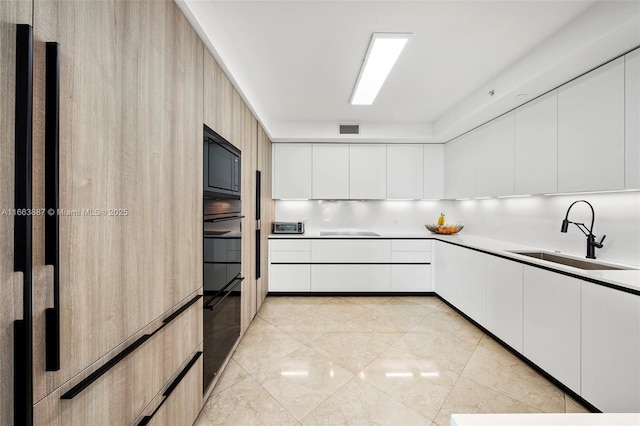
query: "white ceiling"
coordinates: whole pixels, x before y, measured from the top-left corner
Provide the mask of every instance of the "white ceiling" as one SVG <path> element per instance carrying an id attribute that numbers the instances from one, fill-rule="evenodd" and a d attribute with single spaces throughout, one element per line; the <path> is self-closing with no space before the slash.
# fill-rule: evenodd
<path id="1" fill-rule="evenodd" d="M 526 92 L 530 97 L 537 96 L 580 73 L 640 44 L 640 1 L 551 0 L 541 1 L 358 1 L 281 1 L 269 0 L 257 1 L 175 0 L 198 31 L 274 141 L 331 141 L 442 142 L 516 105 L 515 94 Z M 413 35 L 372 106 L 351 106 L 349 101 L 372 32 L 409 32 Z M 361 136 L 348 139 L 337 135 L 337 123 L 361 123 Z M 492 88 L 497 92 L 493 97 L 487 94 Z"/>

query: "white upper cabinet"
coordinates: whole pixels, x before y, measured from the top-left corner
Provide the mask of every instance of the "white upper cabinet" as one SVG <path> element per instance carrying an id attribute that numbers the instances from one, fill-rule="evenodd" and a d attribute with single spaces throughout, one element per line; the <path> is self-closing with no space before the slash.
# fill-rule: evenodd
<path id="1" fill-rule="evenodd" d="M 624 147 L 625 93 L 624 58 L 619 58 L 563 86 L 558 89 L 558 192 L 605 190 L 621 189 L 625 187 L 625 151 Z"/>
<path id="2" fill-rule="evenodd" d="M 423 195 L 423 145 L 418 144 L 399 145 L 387 145 L 387 199 L 422 199 Z"/>
<path id="3" fill-rule="evenodd" d="M 423 174 L 424 178 L 423 189 L 423 199 L 440 199 L 444 197 L 444 144 L 428 144 L 424 146 L 424 158 L 423 165 L 424 169 Z"/>
<path id="4" fill-rule="evenodd" d="M 630 189 L 640 189 L 640 49 L 636 49 L 625 56 L 625 158 L 625 188 Z"/>
<path id="5" fill-rule="evenodd" d="M 514 133 L 515 137 L 514 149 L 515 163 L 515 195 L 553 193 L 557 192 L 557 138 L 558 126 L 557 89 L 524 105 L 516 110 L 514 119 L 515 129 Z"/>
<path id="6" fill-rule="evenodd" d="M 385 144 L 351 144 L 349 147 L 350 151 L 349 160 L 349 190 L 351 199 L 386 199 L 386 182 L 387 178 L 386 163 L 387 148 Z"/>
<path id="7" fill-rule="evenodd" d="M 312 145 L 307 143 L 277 143 L 273 145 L 273 197 L 277 199 L 307 199 L 312 198 Z"/>
<path id="8" fill-rule="evenodd" d="M 488 123 L 477 130 L 477 144 L 476 159 L 477 163 L 476 186 L 476 192 L 478 196 L 490 196 L 513 195 L 514 191 L 514 116 L 512 111 Z"/>
<path id="9" fill-rule="evenodd" d="M 460 198 L 474 197 L 476 193 L 476 184 L 475 180 L 477 163 L 475 155 L 476 151 L 476 131 L 472 131 L 457 138 L 445 144 L 445 198 L 451 199 Z"/>
<path id="10" fill-rule="evenodd" d="M 349 145 L 343 144 L 313 144 L 312 151 L 312 198 L 317 199 L 349 199 L 349 161 Z"/>

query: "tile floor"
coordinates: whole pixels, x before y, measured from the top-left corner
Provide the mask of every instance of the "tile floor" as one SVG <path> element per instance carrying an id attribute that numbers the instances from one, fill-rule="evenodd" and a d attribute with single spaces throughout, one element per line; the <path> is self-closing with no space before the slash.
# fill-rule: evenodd
<path id="1" fill-rule="evenodd" d="M 449 426 L 451 413 L 586 412 L 584 408 L 435 297 L 268 297 L 243 338 L 195 425 L 428 425 Z"/>

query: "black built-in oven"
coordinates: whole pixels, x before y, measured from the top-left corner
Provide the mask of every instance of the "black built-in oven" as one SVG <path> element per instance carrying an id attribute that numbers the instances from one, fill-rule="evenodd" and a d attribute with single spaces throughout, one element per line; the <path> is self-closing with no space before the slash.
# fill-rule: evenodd
<path id="1" fill-rule="evenodd" d="M 205 125 L 204 130 L 203 161 L 204 174 L 203 175 L 203 187 L 205 197 L 212 197 L 220 199 L 225 198 L 230 198 L 239 199 L 241 191 L 241 153 L 236 147 Z"/>

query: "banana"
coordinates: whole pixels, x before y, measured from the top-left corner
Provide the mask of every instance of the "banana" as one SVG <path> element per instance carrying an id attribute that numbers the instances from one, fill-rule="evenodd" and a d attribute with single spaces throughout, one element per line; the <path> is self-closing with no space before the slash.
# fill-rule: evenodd
<path id="1" fill-rule="evenodd" d="M 444 213 L 440 213 L 442 214 L 440 215 L 437 222 L 438 226 L 444 226 L 445 224 L 445 217 Z"/>

